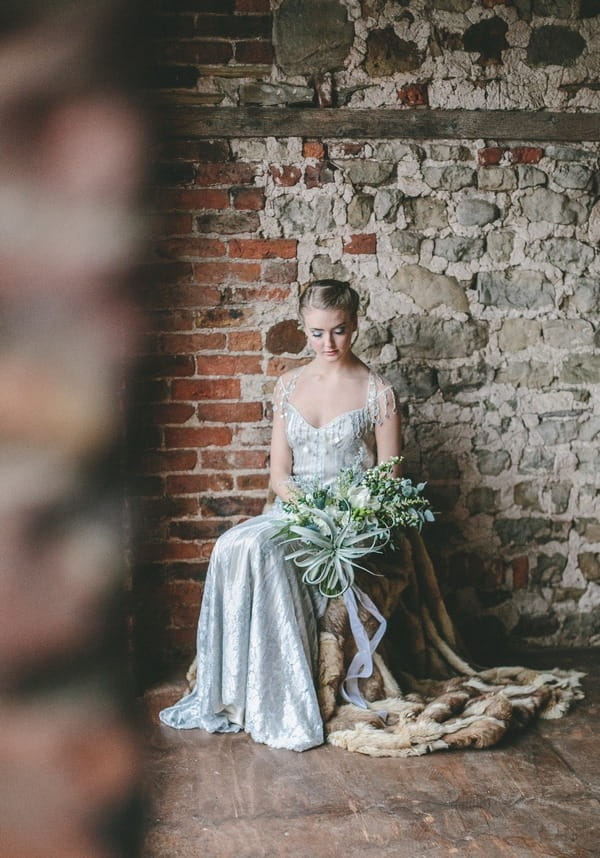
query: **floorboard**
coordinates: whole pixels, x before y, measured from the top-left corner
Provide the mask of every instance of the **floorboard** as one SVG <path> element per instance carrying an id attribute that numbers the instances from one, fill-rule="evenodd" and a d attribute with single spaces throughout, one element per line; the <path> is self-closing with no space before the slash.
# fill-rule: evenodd
<path id="1" fill-rule="evenodd" d="M 326 746 L 299 754 L 255 744 L 244 734 L 208 735 L 201 731 L 175 731 L 160 726 L 149 727 L 147 776 L 148 822 L 144 858 L 350 858 L 436 858 L 450 855 L 486 858 L 597 858 L 600 852 L 600 779 L 597 762 L 600 743 L 600 670 L 594 650 L 554 654 L 530 654 L 528 664 L 578 666 L 589 673 L 584 681 L 587 699 L 563 720 L 540 722 L 492 750 L 442 752 L 410 759 L 371 758 Z"/>

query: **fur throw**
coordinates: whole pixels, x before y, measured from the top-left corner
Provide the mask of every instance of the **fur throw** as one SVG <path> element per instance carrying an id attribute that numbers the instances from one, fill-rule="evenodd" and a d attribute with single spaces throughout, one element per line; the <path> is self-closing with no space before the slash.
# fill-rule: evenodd
<path id="1" fill-rule="evenodd" d="M 574 700 L 582 697 L 579 671 L 540 672 L 520 667 L 501 667 L 478 671 L 468 663 L 444 604 L 430 559 L 419 534 L 415 532 L 405 539 L 399 552 L 378 565 L 378 577 L 362 573 L 357 579 L 358 586 L 367 592 L 389 622 L 389 632 L 375 657 L 373 676 L 359 683 L 369 708 L 365 710 L 351 704 L 339 704 L 339 688 L 355 650 L 343 599 L 331 600 L 320 624 L 319 698 L 329 744 L 373 756 L 411 756 L 448 748 L 486 748 L 496 744 L 507 732 L 526 726 L 534 717 L 561 718 Z M 372 620 L 368 615 L 360 614 L 367 628 Z"/>

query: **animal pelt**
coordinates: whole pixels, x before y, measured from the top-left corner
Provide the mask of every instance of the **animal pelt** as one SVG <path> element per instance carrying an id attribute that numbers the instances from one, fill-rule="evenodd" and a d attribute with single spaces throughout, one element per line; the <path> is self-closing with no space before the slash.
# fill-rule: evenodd
<path id="1" fill-rule="evenodd" d="M 331 599 L 320 622 L 319 698 L 328 743 L 367 755 L 405 757 L 450 748 L 486 748 L 498 743 L 508 732 L 523 727 L 536 717 L 561 718 L 573 700 L 581 698 L 580 672 L 554 670 L 546 673 L 519 667 L 501 667 L 477 671 L 469 662 L 443 602 L 431 560 L 418 533 L 413 532 L 403 542 L 400 550 L 373 568 L 377 575 L 359 573 L 356 584 L 370 596 L 387 620 L 391 631 L 375 655 L 373 675 L 359 684 L 369 708 L 363 709 L 351 704 L 341 704 L 339 692 L 348 665 L 356 651 L 343 599 Z M 361 618 L 371 634 L 373 630 L 373 618 L 361 609 Z"/>

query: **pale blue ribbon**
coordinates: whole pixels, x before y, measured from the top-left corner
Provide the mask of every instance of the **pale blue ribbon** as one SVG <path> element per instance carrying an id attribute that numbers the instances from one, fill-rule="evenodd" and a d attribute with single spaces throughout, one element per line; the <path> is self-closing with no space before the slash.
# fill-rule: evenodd
<path id="1" fill-rule="evenodd" d="M 370 598 L 357 587 L 353 586 L 345 591 L 343 595 L 347 610 L 351 629 L 357 648 L 357 652 L 349 666 L 346 676 L 341 687 L 341 694 L 346 701 L 364 709 L 369 709 L 368 705 L 359 688 L 358 680 L 370 677 L 373 672 L 373 655 L 385 633 L 387 625 L 386 621 Z M 370 639 L 360 619 L 358 611 L 358 601 L 380 624 Z"/>

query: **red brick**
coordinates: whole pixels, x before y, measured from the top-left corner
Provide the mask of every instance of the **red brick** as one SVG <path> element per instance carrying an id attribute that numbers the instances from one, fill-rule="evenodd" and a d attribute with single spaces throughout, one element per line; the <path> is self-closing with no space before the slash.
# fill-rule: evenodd
<path id="1" fill-rule="evenodd" d="M 270 165 L 269 172 L 276 186 L 289 187 L 296 185 L 299 181 L 301 177 L 301 170 L 294 166 L 282 166 Z"/>
<path id="2" fill-rule="evenodd" d="M 529 579 L 529 561 L 527 556 L 520 556 L 512 559 L 511 564 L 513 572 L 513 589 L 523 589 L 527 588 Z"/>
<path id="3" fill-rule="evenodd" d="M 165 648 L 168 652 L 169 648 L 184 657 L 188 662 L 195 651 L 196 643 L 196 630 L 193 628 L 168 628 L 164 633 Z M 171 697 L 165 705 L 171 705 L 175 700 Z M 155 722 L 158 723 L 158 715 Z"/>
<path id="4" fill-rule="evenodd" d="M 334 172 L 332 167 L 327 161 L 322 161 L 315 165 L 307 165 L 304 178 L 305 184 L 307 188 L 321 187 L 325 184 L 330 183 L 334 181 Z"/>
<path id="5" fill-rule="evenodd" d="M 273 358 L 269 359 L 266 372 L 267 376 L 278 376 L 290 369 L 296 368 L 306 363 L 306 359 L 277 356 Z"/>
<path id="6" fill-rule="evenodd" d="M 326 148 L 323 143 L 316 141 L 304 141 L 302 152 L 304 158 L 315 158 L 320 160 L 326 158 Z"/>
<path id="7" fill-rule="evenodd" d="M 239 304 L 248 303 L 253 304 L 258 301 L 284 301 L 289 299 L 290 295 L 290 290 L 289 286 L 265 286 L 254 287 L 248 286 L 243 287 L 241 286 L 235 287 L 232 291 L 232 301 Z"/>
<path id="8" fill-rule="evenodd" d="M 185 540 L 214 540 L 229 528 L 228 522 L 222 518 L 217 519 L 211 518 L 205 518 L 196 521 L 174 522 L 171 526 L 171 531 L 172 535 Z"/>
<path id="9" fill-rule="evenodd" d="M 152 557 L 156 561 L 168 561 L 190 559 L 199 559 L 206 555 L 202 552 L 202 546 L 197 543 L 185 542 L 171 542 L 167 543 L 163 543 L 159 545 L 151 546 Z"/>
<path id="10" fill-rule="evenodd" d="M 224 333 L 210 333 L 189 333 L 161 335 L 160 342 L 160 346 L 162 351 L 175 354 L 179 353 L 190 354 L 203 350 L 221 350 L 225 348 L 228 340 Z"/>
<path id="11" fill-rule="evenodd" d="M 253 282 L 260 279 L 261 271 L 260 264 L 256 263 L 212 262 L 205 263 L 195 263 L 193 267 L 194 273 L 194 278 L 197 283 L 203 283 L 212 284 L 230 282 Z"/>
<path id="12" fill-rule="evenodd" d="M 218 288 L 200 285 L 156 287 L 148 290 L 145 305 L 151 309 L 169 308 L 193 308 L 220 305 L 222 296 Z"/>
<path id="13" fill-rule="evenodd" d="M 236 488 L 242 491 L 257 490 L 267 490 L 269 483 L 269 472 L 262 472 L 253 474 L 241 475 L 236 475 Z"/>
<path id="14" fill-rule="evenodd" d="M 167 427 L 165 430 L 165 440 L 168 447 L 175 448 L 203 447 L 212 446 L 225 446 L 231 443 L 232 437 L 232 432 L 229 428 L 220 426 L 203 427 Z"/>
<path id="15" fill-rule="evenodd" d="M 143 461 L 144 472 L 149 473 L 157 473 L 179 471 L 188 471 L 193 469 L 197 462 L 197 452 L 192 450 L 168 450 L 166 451 L 155 451 L 144 456 Z"/>
<path id="16" fill-rule="evenodd" d="M 230 474 L 218 473 L 210 473 L 206 474 L 176 475 L 167 476 L 166 481 L 166 489 L 167 493 L 176 495 L 183 494 L 194 494 L 203 493 L 209 491 L 227 491 L 233 489 L 233 479 Z"/>
<path id="17" fill-rule="evenodd" d="M 358 143 L 348 142 L 340 145 L 340 148 L 345 155 L 350 156 L 359 156 L 364 154 L 365 150 L 365 143 Z"/>
<path id="18" fill-rule="evenodd" d="M 229 253 L 230 257 L 256 259 L 283 258 L 287 259 L 295 258 L 297 250 L 297 240 L 293 239 L 272 239 L 268 240 L 254 239 L 235 239 L 229 241 Z"/>
<path id="19" fill-rule="evenodd" d="M 193 270 L 191 264 L 183 262 L 156 262 L 145 265 L 139 267 L 137 273 L 137 279 L 141 284 L 146 283 L 173 284 L 191 281 Z"/>
<path id="20" fill-rule="evenodd" d="M 241 188 L 231 188 L 231 195 L 234 208 L 238 210 L 253 211 L 258 211 L 264 209 L 265 205 L 265 193 L 263 188 Z"/>
<path id="21" fill-rule="evenodd" d="M 190 355 L 155 355 L 145 360 L 145 372 L 156 377 L 167 377 L 167 378 L 191 376 L 195 374 L 195 370 L 194 357 Z"/>
<path id="22" fill-rule="evenodd" d="M 198 499 L 191 497 L 176 497 L 171 496 L 151 499 L 144 499 L 139 502 L 140 510 L 143 519 L 146 524 L 152 523 L 164 522 L 175 517 L 179 518 L 183 516 L 198 516 L 199 506 Z"/>
<path id="23" fill-rule="evenodd" d="M 412 83 L 401 87 L 398 91 L 398 98 L 401 103 L 409 107 L 427 106 L 428 102 L 427 84 Z"/>
<path id="24" fill-rule="evenodd" d="M 498 165 L 502 159 L 504 151 L 501 147 L 486 147 L 477 151 L 478 163 L 482 166 Z"/>
<path id="25" fill-rule="evenodd" d="M 211 379 L 187 380 L 175 380 L 172 385 L 172 396 L 173 400 L 195 401 L 207 399 L 209 400 L 234 399 L 239 399 L 241 394 L 240 383 L 239 379 L 233 378 L 217 380 Z"/>
<path id="26" fill-rule="evenodd" d="M 190 41 L 178 40 L 174 42 L 161 42 L 153 46 L 153 58 L 156 62 L 164 64 L 177 63 L 188 63 L 193 65 L 204 64 L 228 64 L 233 57 L 233 48 L 230 42 L 224 41 L 195 39 Z"/>
<path id="27" fill-rule="evenodd" d="M 146 403 L 159 402 L 166 399 L 168 394 L 168 388 L 165 380 L 158 380 L 136 379 L 130 387 L 130 394 L 134 402 L 142 402 Z"/>
<path id="28" fill-rule="evenodd" d="M 238 496 L 240 495 L 230 496 L 210 495 L 200 499 L 200 515 L 204 517 L 213 515 L 226 516 L 249 516 L 261 514 L 264 507 L 265 501 L 264 497 Z"/>
<path id="29" fill-rule="evenodd" d="M 159 210 L 167 210 L 171 209 L 187 211 L 218 210 L 229 208 L 229 196 L 227 190 L 193 188 L 189 189 L 163 188 L 156 192 L 155 199 Z"/>
<path id="30" fill-rule="evenodd" d="M 178 403 L 165 403 L 163 404 L 157 404 L 152 407 L 151 411 L 154 421 L 160 425 L 171 424 L 169 423 L 179 424 L 184 423 L 194 415 L 195 409 L 193 405 L 182 404 Z"/>
<path id="31" fill-rule="evenodd" d="M 225 450 L 205 449 L 200 452 L 200 463 L 203 468 L 221 470 L 225 470 L 262 469 L 267 467 L 268 459 L 268 452 L 257 450 Z"/>
<path id="32" fill-rule="evenodd" d="M 252 374 L 260 374 L 262 370 L 262 363 L 261 358 L 248 356 L 216 355 L 199 355 L 196 360 L 198 375 L 205 376 L 240 376 Z M 229 397 L 219 397 L 222 398 L 231 398 Z"/>
<path id="33" fill-rule="evenodd" d="M 291 284 L 297 280 L 298 270 L 298 266 L 297 261 L 282 262 L 278 261 L 266 261 L 262 267 L 262 278 L 265 283 L 276 284 Z"/>
<path id="34" fill-rule="evenodd" d="M 156 246 L 156 251 L 159 256 L 172 259 L 191 259 L 211 257 L 221 257 L 225 255 L 226 251 L 226 247 L 224 243 L 216 239 L 208 239 L 196 237 L 188 237 L 186 238 L 170 238 L 159 242 Z"/>
<path id="35" fill-rule="evenodd" d="M 244 41 L 236 42 L 235 47 L 235 60 L 237 63 L 250 64 L 271 64 L 273 60 L 273 48 L 271 42 L 267 40 L 254 40 L 250 41 Z"/>
<path id="36" fill-rule="evenodd" d="M 198 406 L 197 412 L 199 421 L 210 421 L 228 424 L 242 422 L 257 422 L 263 419 L 263 408 L 262 403 L 230 402 L 225 403 L 221 402 L 215 403 L 201 402 Z"/>
<path id="37" fill-rule="evenodd" d="M 259 331 L 237 331 L 229 334 L 227 338 L 227 346 L 230 353 L 246 352 L 250 351 L 253 352 L 262 350 L 262 337 Z"/>
<path id="38" fill-rule="evenodd" d="M 149 216 L 149 235 L 157 237 L 179 235 L 186 235 L 191 233 L 193 225 L 192 215 L 172 212 L 165 214 L 155 214 Z"/>
<path id="39" fill-rule="evenodd" d="M 196 178 L 196 183 L 201 186 L 224 185 L 228 186 L 235 185 L 252 184 L 256 173 L 256 167 L 242 162 L 236 162 L 232 163 L 219 163 L 201 164 L 198 168 Z"/>
<path id="40" fill-rule="evenodd" d="M 247 316 L 252 314 L 247 309 L 240 307 L 235 307 L 229 306 L 225 308 L 217 307 L 198 311 L 195 315 L 194 320 L 196 327 L 209 328 L 219 328 L 223 327 L 230 328 L 239 325 L 244 325 L 247 321 Z"/>
<path id="41" fill-rule="evenodd" d="M 531 164 L 539 163 L 544 155 L 544 150 L 539 147 L 513 147 L 510 152 L 511 161 L 514 163 Z"/>
<path id="42" fill-rule="evenodd" d="M 356 234 L 351 236 L 344 241 L 344 252 L 351 254 L 375 254 L 377 249 L 377 238 L 375 234 Z"/>
<path id="43" fill-rule="evenodd" d="M 184 311 L 168 311 L 161 310 L 151 313 L 147 313 L 146 316 L 153 332 L 184 331 L 193 329 L 193 319 L 191 315 Z M 173 351 L 178 351 L 178 348 Z"/>

